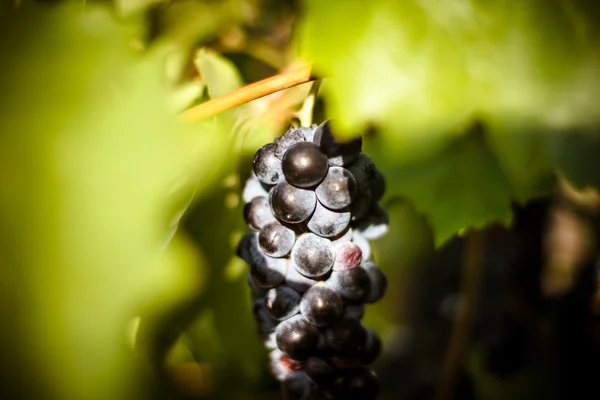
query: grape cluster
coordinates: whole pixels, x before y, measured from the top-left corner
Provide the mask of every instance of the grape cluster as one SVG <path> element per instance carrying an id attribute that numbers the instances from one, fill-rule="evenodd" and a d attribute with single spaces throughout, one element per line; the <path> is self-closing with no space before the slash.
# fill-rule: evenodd
<path id="1" fill-rule="evenodd" d="M 248 279 L 254 303 L 253 310 L 263 342 L 270 351 L 270 371 L 281 383 L 287 399 L 375 399 L 378 393 L 378 383 L 374 372 L 367 367 L 378 357 L 382 343 L 375 331 L 361 324 L 365 304 L 378 302 L 383 296 L 388 284 L 384 273 L 371 259 L 369 240 L 380 236 L 387 231 L 388 215 L 378 203 L 385 191 L 385 181 L 371 159 L 362 153 L 362 142 L 360 138 L 344 143 L 335 140 L 328 120 L 319 126 L 291 127 L 281 137 L 259 149 L 254 157 L 253 172 L 244 189 L 244 218 L 251 231 L 240 240 L 237 254 L 251 266 Z"/>

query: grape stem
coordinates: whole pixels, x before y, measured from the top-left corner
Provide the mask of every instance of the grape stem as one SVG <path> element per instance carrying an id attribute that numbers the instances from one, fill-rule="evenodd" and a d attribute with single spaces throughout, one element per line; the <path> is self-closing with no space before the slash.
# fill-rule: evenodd
<path id="1" fill-rule="evenodd" d="M 469 343 L 469 336 L 473 320 L 474 308 L 483 270 L 485 239 L 484 232 L 472 229 L 467 231 L 466 238 L 466 248 L 464 252 L 463 266 L 459 297 L 459 305 L 444 361 L 440 378 L 434 397 L 435 400 L 451 400 L 454 394 L 465 352 Z"/>
<path id="2" fill-rule="evenodd" d="M 262 80 L 244 86 L 238 89 L 193 107 L 181 113 L 179 116 L 184 121 L 191 122 L 201 120 L 215 115 L 243 104 L 282 90 L 315 80 L 316 78 L 312 76 L 312 65 L 309 64 L 295 70 L 284 72 Z"/>
<path id="3" fill-rule="evenodd" d="M 322 81 L 322 79 L 318 79 L 312 82 L 308 95 L 303 104 L 302 108 L 292 116 L 299 120 L 301 126 L 307 127 L 311 125 L 313 120 L 313 111 L 316 100 L 317 95 Z"/>

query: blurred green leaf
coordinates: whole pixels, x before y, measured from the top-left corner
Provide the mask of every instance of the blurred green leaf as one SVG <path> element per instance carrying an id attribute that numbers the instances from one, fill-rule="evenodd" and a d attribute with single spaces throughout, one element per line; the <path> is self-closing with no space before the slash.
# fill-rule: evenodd
<path id="1" fill-rule="evenodd" d="M 223 95 L 236 89 L 243 85 L 243 81 L 235 65 L 229 60 L 205 48 L 198 50 L 194 59 L 194 63 L 198 71 L 202 76 L 207 87 L 211 98 L 214 98 Z"/>
<path id="2" fill-rule="evenodd" d="M 509 223 L 511 219 L 511 188 L 495 158 L 486 146 L 481 135 L 473 133 L 458 139 L 442 151 L 428 160 L 407 165 L 397 166 L 390 164 L 378 164 L 385 173 L 388 184 L 388 197 L 400 196 L 410 199 L 418 211 L 424 213 L 433 229 L 436 247 L 441 245 L 444 241 L 457 232 L 470 226 L 483 226 L 492 221 Z"/>
<path id="3" fill-rule="evenodd" d="M 149 54 L 141 55 L 129 48 L 129 29 L 119 27 L 108 10 L 97 4 L 46 5 L 25 3 L 21 7 L 0 14 L 0 54 L 3 60 L 0 78 L 0 249 L 1 311 L 0 317 L 4 327 L 2 344 L 3 363 L 26 366 L 27 371 L 12 370 L 14 374 L 24 373 L 30 383 L 19 386 L 19 379 L 8 379 L 16 398 L 75 398 L 130 399 L 138 390 L 134 362 L 125 329 L 135 316 L 153 311 L 149 305 L 159 303 L 162 308 L 203 290 L 202 256 L 178 234 L 169 243 L 173 219 L 195 190 L 202 193 L 219 173 L 229 147 L 227 136 L 219 134 L 219 127 L 208 123 L 184 127 L 174 121 L 165 108 L 166 92 L 161 84 L 162 60 Z"/>

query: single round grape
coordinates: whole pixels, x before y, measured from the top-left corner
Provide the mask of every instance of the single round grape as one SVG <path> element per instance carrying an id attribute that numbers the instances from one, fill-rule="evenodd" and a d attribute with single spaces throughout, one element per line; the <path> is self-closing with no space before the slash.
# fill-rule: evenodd
<path id="1" fill-rule="evenodd" d="M 282 388 L 284 399 L 289 400 L 304 400 L 308 397 L 310 393 L 312 388 L 312 384 L 310 380 L 307 376 L 303 371 L 296 371 L 286 377 L 282 382 Z"/>
<path id="2" fill-rule="evenodd" d="M 262 287 L 267 288 L 275 287 L 284 281 L 288 266 L 287 260 L 280 258 L 272 258 L 263 255 L 261 259 L 254 262 L 251 266 L 250 271 L 252 278 L 256 284 Z"/>
<path id="3" fill-rule="evenodd" d="M 277 327 L 279 322 L 272 318 L 267 311 L 264 302 L 260 300 L 254 301 L 253 310 L 253 314 L 256 321 L 258 325 L 260 333 L 270 333 L 274 332 Z"/>
<path id="4" fill-rule="evenodd" d="M 360 232 L 366 239 L 377 239 L 386 233 L 388 229 L 389 216 L 386 210 L 380 204 L 374 203 L 371 207 L 368 213 L 362 218 L 353 223 L 354 228 Z"/>
<path id="5" fill-rule="evenodd" d="M 280 321 L 288 318 L 299 312 L 301 295 L 290 287 L 286 285 L 281 285 L 270 289 L 267 293 L 264 300 L 266 309 L 269 315 L 273 318 Z"/>
<path id="6" fill-rule="evenodd" d="M 253 171 L 245 184 L 242 197 L 245 203 L 250 202 L 253 198 L 258 197 L 264 196 L 264 197 L 268 196 L 269 192 L 273 185 L 268 185 L 258 180 L 256 175 Z"/>
<path id="7" fill-rule="evenodd" d="M 363 153 L 361 153 L 352 164 L 346 167 L 347 170 L 351 172 L 355 179 L 357 184 L 358 192 L 364 192 L 370 189 L 371 184 L 375 178 L 376 174 L 376 167 L 372 159 Z"/>
<path id="8" fill-rule="evenodd" d="M 357 320 L 361 320 L 363 318 L 364 312 L 364 305 L 360 304 L 347 304 L 344 310 L 342 317 L 345 318 L 352 318 Z"/>
<path id="9" fill-rule="evenodd" d="M 334 166 L 344 166 L 353 163 L 357 158 L 361 152 L 362 148 L 362 138 L 359 137 L 348 142 L 341 142 L 336 140 L 331 130 L 331 126 L 329 121 L 325 121 L 316 128 L 313 140 L 327 156 L 329 165 Z"/>
<path id="10" fill-rule="evenodd" d="M 370 294 L 371 284 L 369 276 L 363 268 L 353 268 L 340 271 L 333 271 L 327 283 L 343 297 L 346 299 L 353 301 L 362 301 Z"/>
<path id="11" fill-rule="evenodd" d="M 339 319 L 343 312 L 343 301 L 339 294 L 331 288 L 322 283 L 313 286 L 304 294 L 300 303 L 300 310 L 303 316 L 312 324 L 319 327 L 325 327 L 333 324 Z"/>
<path id="12" fill-rule="evenodd" d="M 386 187 L 386 182 L 384 177 L 382 173 L 377 169 L 375 169 L 375 173 L 373 178 L 370 184 L 370 190 L 372 194 L 372 201 L 375 202 L 379 201 L 385 193 Z"/>
<path id="13" fill-rule="evenodd" d="M 319 384 L 326 384 L 331 383 L 336 380 L 339 376 L 339 372 L 335 366 L 330 362 L 325 359 L 316 357 L 310 357 L 304 362 L 303 368 L 308 377 L 316 383 Z"/>
<path id="14" fill-rule="evenodd" d="M 335 256 L 334 249 L 332 243 L 328 240 L 311 233 L 307 233 L 298 237 L 292 250 L 291 257 L 295 266 L 299 273 L 307 277 L 315 279 L 319 278 L 327 274 L 332 268 Z"/>
<path id="15" fill-rule="evenodd" d="M 270 205 L 267 197 L 263 196 L 254 198 L 244 206 L 244 219 L 251 229 L 258 231 L 268 223 L 276 220 L 275 217 L 271 211 Z"/>
<path id="16" fill-rule="evenodd" d="M 262 252 L 268 256 L 273 257 L 282 257 L 288 254 L 293 248 L 295 241 L 295 233 L 290 229 L 284 226 L 278 221 L 273 221 L 266 224 L 260 231 L 258 237 L 258 243 Z"/>
<path id="17" fill-rule="evenodd" d="M 276 339 L 279 349 L 293 359 L 302 361 L 315 354 L 319 338 L 319 332 L 317 328 L 311 324 L 301 315 L 296 315 L 280 323 L 276 330 Z"/>
<path id="18" fill-rule="evenodd" d="M 357 195 L 351 204 L 350 209 L 352 216 L 351 220 L 354 221 L 358 220 L 364 217 L 369 211 L 373 203 L 372 200 L 372 195 L 370 189 L 363 191 L 359 191 Z"/>
<path id="19" fill-rule="evenodd" d="M 274 155 L 277 147 L 276 143 L 268 143 L 261 147 L 255 154 L 253 162 L 253 170 L 259 180 L 264 183 L 269 185 L 273 185 L 281 182 L 284 178 L 281 161 Z"/>
<path id="20" fill-rule="evenodd" d="M 294 264 L 293 263 L 293 259 L 289 261 L 293 264 L 288 267 L 287 272 L 285 279 L 285 283 L 299 293 L 303 293 L 307 291 L 310 287 L 314 286 L 317 282 L 317 280 L 311 279 L 299 273 Z"/>
<path id="21" fill-rule="evenodd" d="M 349 225 L 351 218 L 351 214 L 349 210 L 343 210 L 333 211 L 328 209 L 319 203 L 317 202 L 316 208 L 313 214 L 308 221 L 307 225 L 310 231 L 320 236 L 328 238 L 337 236 L 344 232 Z"/>
<path id="22" fill-rule="evenodd" d="M 356 230 L 353 230 L 353 234 L 352 238 L 353 242 L 359 246 L 361 250 L 362 254 L 362 259 L 365 260 L 369 260 L 371 255 L 371 248 L 370 244 L 366 238 L 364 238 L 360 232 Z"/>
<path id="23" fill-rule="evenodd" d="M 279 219 L 287 223 L 296 224 L 304 221 L 312 215 L 317 203 L 316 194 L 311 190 L 302 189 L 294 186 L 286 182 L 281 182 L 271 190 L 269 198 L 272 210 Z"/>
<path id="24" fill-rule="evenodd" d="M 311 142 L 299 142 L 289 147 L 283 156 L 281 163 L 284 176 L 289 183 L 295 186 L 303 188 L 313 187 L 323 180 L 328 171 L 328 164 L 327 157 L 320 149 L 317 145 Z"/>
<path id="25" fill-rule="evenodd" d="M 330 167 L 325 179 L 319 184 L 315 191 L 319 202 L 328 208 L 335 210 L 343 209 L 351 204 L 357 193 L 357 184 L 355 179 L 351 172 L 344 168 L 340 167 Z"/>
<path id="26" fill-rule="evenodd" d="M 347 358 L 352 358 L 359 357 L 363 354 L 366 342 L 367 333 L 363 326 L 358 320 L 346 318 L 342 318 L 334 325 L 328 328 L 325 333 L 325 337 L 329 346 L 333 349 L 338 357 Z"/>
<path id="27" fill-rule="evenodd" d="M 340 271 L 355 268 L 359 266 L 361 262 L 362 258 L 362 252 L 360 248 L 356 243 L 345 241 L 346 242 L 334 243 L 334 246 L 336 254 L 333 266 L 333 271 Z"/>
<path id="28" fill-rule="evenodd" d="M 366 327 L 367 337 L 365 348 L 361 357 L 362 363 L 366 365 L 370 364 L 376 360 L 379 355 L 381 351 L 381 341 L 378 335 L 374 329 Z"/>
<path id="29" fill-rule="evenodd" d="M 371 283 L 371 289 L 369 295 L 365 298 L 365 303 L 374 303 L 380 300 L 384 296 L 387 289 L 388 284 L 386 275 L 377 265 L 370 261 L 364 263 L 362 268 L 366 271 L 369 276 Z"/>
<path id="30" fill-rule="evenodd" d="M 343 398 L 349 400 L 375 400 L 379 392 L 379 386 L 377 378 L 373 371 L 366 367 L 362 367 L 351 371 L 344 376 L 341 385 L 341 390 L 343 394 Z"/>
<path id="31" fill-rule="evenodd" d="M 291 127 L 280 137 L 276 139 L 277 147 L 275 153 L 276 157 L 281 159 L 288 149 L 293 145 L 299 142 L 312 142 L 314 135 L 314 130 L 316 129 L 316 125 L 312 124 L 314 125 L 310 127 Z"/>

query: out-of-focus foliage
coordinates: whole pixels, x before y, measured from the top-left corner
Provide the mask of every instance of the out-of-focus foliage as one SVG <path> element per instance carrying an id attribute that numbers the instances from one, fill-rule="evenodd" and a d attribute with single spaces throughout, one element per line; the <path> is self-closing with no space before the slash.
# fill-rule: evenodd
<path id="1" fill-rule="evenodd" d="M 307 0 L 305 13 L 298 30 L 298 52 L 315 66 L 317 73 L 332 77 L 323 88 L 332 116 L 338 117 L 338 128 L 347 138 L 373 124 L 381 134 L 376 146 L 380 156 L 392 165 L 386 172 L 397 177 L 397 183 L 405 179 L 402 164 L 423 161 L 435 170 L 438 160 L 456 149 L 455 141 L 477 120 L 483 124 L 487 139 L 484 145 L 496 161 L 475 167 L 477 159 L 460 161 L 472 167 L 455 171 L 441 185 L 430 183 L 419 188 L 391 185 L 390 191 L 413 199 L 419 209 L 429 215 L 439 244 L 458 230 L 471 225 L 479 226 L 492 220 L 508 221 L 510 196 L 521 202 L 551 192 L 550 175 L 557 168 L 582 186 L 598 183 L 583 177 L 598 164 L 593 154 L 574 160 L 551 152 L 556 146 L 570 148 L 583 136 L 595 130 L 600 122 L 600 105 L 597 100 L 600 83 L 600 59 L 598 27 L 599 6 L 593 2 L 573 0 L 495 1 L 475 0 L 439 2 L 430 0 L 334 1 Z M 484 208 L 465 206 L 466 212 L 455 214 L 456 207 L 464 198 L 480 198 Z M 475 185 L 465 185 L 473 167 L 484 180 Z M 447 201 L 450 215 L 437 206 Z M 438 201 L 424 203 L 421 199 L 433 197 Z M 593 141 L 593 153 L 597 155 L 598 143 Z M 498 179 L 498 165 L 505 177 Z"/>
<path id="2" fill-rule="evenodd" d="M 3 61 L 0 76 L 0 262 L 2 341 L 2 388 L 9 398 L 66 398 L 131 399 L 137 387 L 130 385 L 136 374 L 127 329 L 135 316 L 154 313 L 201 291 L 205 284 L 202 254 L 179 233 L 165 250 L 177 212 L 188 203 L 195 187 L 200 192 L 210 188 L 224 163 L 229 146 L 226 133 L 219 132 L 214 124 L 183 126 L 166 113 L 161 59 L 148 55 L 142 57 L 128 45 L 136 40 L 136 31 L 119 26 L 106 8 L 89 4 L 83 12 L 80 5 L 24 5 L 0 14 L 0 53 Z M 33 380 L 25 385 L 11 377 L 11 373 Z"/>
<path id="3" fill-rule="evenodd" d="M 365 132 L 364 148 L 388 179 L 384 204 L 390 214 L 390 234 L 372 244 L 374 257 L 390 278 L 390 290 L 382 302 L 367 307 L 365 323 L 381 332 L 385 354 L 397 355 L 405 331 L 403 306 L 416 262 L 465 227 L 512 221 L 511 201 L 520 202 L 552 193 L 556 172 L 578 187 L 600 186 L 600 102 L 600 42 L 596 25 L 600 18 L 594 0 L 530 1 L 339 0 L 282 2 L 275 0 L 116 0 L 112 2 L 0 2 L 0 323 L 0 391 L 7 398 L 79 399 L 266 398 L 278 389 L 265 370 L 266 361 L 251 313 L 245 266 L 233 253 L 245 229 L 240 194 L 251 167 L 251 157 L 258 148 L 286 130 L 308 93 L 308 84 L 278 92 L 197 123 L 180 123 L 176 113 L 246 84 L 309 61 L 324 79 L 314 122 L 333 117 L 341 138 Z M 468 366 L 479 399 L 501 398 L 532 384 L 530 375 L 518 376 L 502 388 L 475 352 Z M 414 374 L 432 375 L 427 368 Z"/>

